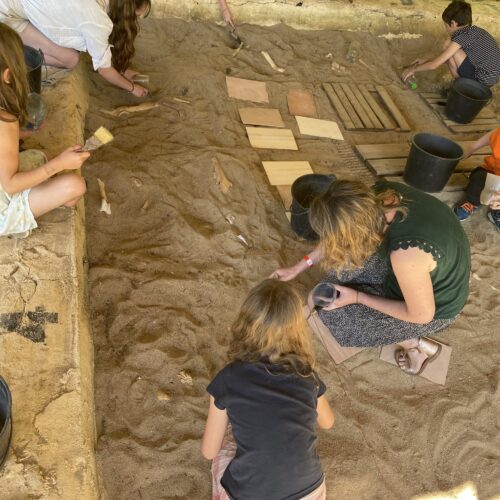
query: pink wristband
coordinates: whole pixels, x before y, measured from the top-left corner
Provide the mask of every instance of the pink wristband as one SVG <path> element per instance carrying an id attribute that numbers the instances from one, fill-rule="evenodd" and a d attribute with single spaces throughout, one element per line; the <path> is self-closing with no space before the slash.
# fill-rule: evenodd
<path id="1" fill-rule="evenodd" d="M 313 266 L 313 262 L 311 258 L 310 259 L 309 255 L 305 255 L 307 256 L 304 256 L 304 259 L 309 267 L 312 267 Z"/>

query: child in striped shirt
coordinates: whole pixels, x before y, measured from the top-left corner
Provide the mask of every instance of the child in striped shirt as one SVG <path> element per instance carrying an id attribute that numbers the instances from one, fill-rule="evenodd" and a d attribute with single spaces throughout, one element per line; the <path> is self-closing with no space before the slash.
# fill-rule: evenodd
<path id="1" fill-rule="evenodd" d="M 454 79 L 461 77 L 475 80 L 489 87 L 495 85 L 500 77 L 500 49 L 497 42 L 493 36 L 485 30 L 476 26 L 472 25 L 472 12 L 470 4 L 464 1 L 453 1 L 444 11 L 442 16 L 448 36 L 443 46 L 443 51 L 432 60 L 418 59 L 413 62 L 411 66 L 404 71 L 401 77 L 405 81 L 415 73 L 436 69 L 446 63 Z"/>

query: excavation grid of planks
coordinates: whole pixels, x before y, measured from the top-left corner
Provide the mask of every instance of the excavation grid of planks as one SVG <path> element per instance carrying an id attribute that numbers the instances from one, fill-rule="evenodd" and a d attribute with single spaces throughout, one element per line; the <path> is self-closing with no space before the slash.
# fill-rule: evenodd
<path id="1" fill-rule="evenodd" d="M 385 87 L 380 85 L 345 83 L 337 83 L 323 83 L 322 85 L 330 101 L 343 123 L 345 128 L 349 130 L 364 130 L 368 129 L 378 131 L 390 130 L 411 131 L 410 126 Z"/>
<path id="2" fill-rule="evenodd" d="M 493 110 L 490 106 L 483 108 L 472 122 L 465 124 L 461 124 L 447 118 L 445 113 L 446 101 L 440 94 L 431 92 L 420 92 L 419 95 L 426 103 L 430 107 L 434 110 L 443 122 L 452 132 L 459 133 L 483 133 L 494 129 L 500 126 L 500 121 Z"/>
<path id="3" fill-rule="evenodd" d="M 260 149 L 299 150 L 292 130 L 286 127 L 279 109 L 259 107 L 240 107 L 238 111 L 242 122 L 246 127 L 246 131 L 252 148 Z M 295 118 L 301 137 L 311 136 L 343 141 L 343 135 L 337 123 L 330 120 L 321 120 L 317 118 L 318 114 L 312 91 L 308 89 L 296 89 L 288 90 L 287 99 L 289 114 Z M 270 184 L 276 187 L 285 207 L 286 216 L 290 220 L 290 208 L 292 203 L 291 186 L 296 179 L 301 176 L 314 173 L 308 161 L 291 161 L 263 161 L 262 163 Z M 266 82 L 243 79 L 232 77 L 226 77 L 228 96 L 235 99 L 267 104 L 269 100 Z"/>

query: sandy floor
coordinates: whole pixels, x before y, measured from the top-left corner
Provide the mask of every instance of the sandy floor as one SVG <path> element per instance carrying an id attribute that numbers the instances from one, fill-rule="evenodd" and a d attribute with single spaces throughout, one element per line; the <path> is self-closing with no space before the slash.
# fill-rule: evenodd
<path id="1" fill-rule="evenodd" d="M 228 100 L 225 85 L 225 74 L 267 81 L 271 106 L 278 107 L 298 138 L 298 131 L 286 108 L 286 89 L 302 87 L 313 89 L 321 118 L 336 119 L 320 83 L 326 81 L 372 81 L 388 85 L 414 129 L 446 134 L 447 130 L 417 96 L 397 83 L 398 66 L 419 54 L 420 40 L 390 42 L 367 34 L 330 32 L 299 32 L 282 25 L 271 28 L 241 26 L 240 35 L 250 46 L 234 58 L 226 30 L 210 24 L 148 20 L 138 40 L 137 68 L 151 76 L 153 99 L 163 104 L 150 112 L 114 119 L 98 111 L 133 102 L 125 93 L 107 87 L 99 77 L 93 80 L 92 112 L 88 115 L 88 130 L 104 125 L 116 135 L 113 144 L 97 152 L 84 170 L 89 185 L 87 208 L 91 306 L 96 358 L 96 396 L 99 464 L 107 495 L 113 499 L 210 499 L 209 463 L 200 456 L 199 445 L 207 408 L 206 384 L 224 363 L 230 323 L 247 290 L 279 266 L 294 263 L 309 247 L 295 238 L 289 227 L 276 190 L 269 186 L 259 161 L 270 159 L 310 159 L 315 171 L 372 180 L 348 144 L 407 140 L 408 134 L 392 132 L 346 134 L 345 143 L 316 138 L 298 139 L 298 153 L 251 149 L 236 110 L 247 103 Z M 465 224 L 473 243 L 473 277 L 469 302 L 455 326 L 440 336 L 454 348 L 446 388 L 407 376 L 378 359 L 378 349 L 367 350 L 336 368 L 316 342 L 320 371 L 338 418 L 334 430 L 320 432 L 319 451 L 327 478 L 328 497 L 366 499 L 405 498 L 454 487 L 471 480 L 483 499 L 500 492 L 498 413 L 498 322 L 500 314 L 498 238 L 482 212 Z M 328 52 L 342 65 L 349 40 L 360 39 L 367 51 L 363 56 L 370 69 L 358 63 L 343 74 L 332 73 Z M 233 186 L 223 195 L 213 178 L 212 158 L 217 158 Z M 96 176 L 105 181 L 113 215 L 100 214 Z M 274 73 L 259 52 L 267 49 L 285 74 Z M 297 280 L 304 292 L 320 277 L 317 270 Z M 439 75 L 421 82 L 421 88 L 436 89 L 444 79 Z M 171 100 L 174 95 L 191 101 L 189 105 Z M 408 48 L 404 62 L 393 55 Z M 240 233 L 249 241 L 249 249 L 236 238 Z M 227 214 L 236 217 L 233 227 L 225 220 Z"/>

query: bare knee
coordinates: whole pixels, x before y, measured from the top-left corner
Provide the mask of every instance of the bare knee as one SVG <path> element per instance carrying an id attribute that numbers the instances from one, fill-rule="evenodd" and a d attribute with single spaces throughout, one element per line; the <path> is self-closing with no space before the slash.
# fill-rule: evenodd
<path id="1" fill-rule="evenodd" d="M 84 178 L 76 174 L 66 174 L 62 180 L 61 178 L 61 183 L 60 187 L 64 193 L 64 198 L 66 201 L 65 205 L 72 206 L 85 194 L 86 190 L 86 184 Z"/>
<path id="2" fill-rule="evenodd" d="M 74 69 L 78 64 L 80 59 L 80 53 L 75 50 L 70 49 L 64 57 L 64 61 L 63 61 L 66 68 L 70 69 Z"/>

